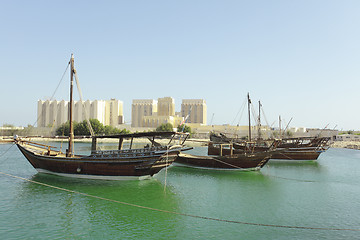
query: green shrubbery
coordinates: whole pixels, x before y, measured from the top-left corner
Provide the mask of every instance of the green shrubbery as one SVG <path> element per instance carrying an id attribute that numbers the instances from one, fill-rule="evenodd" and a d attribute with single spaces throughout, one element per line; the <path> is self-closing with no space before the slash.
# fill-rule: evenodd
<path id="1" fill-rule="evenodd" d="M 172 124 L 170 123 L 165 123 L 167 124 L 162 124 L 158 127 L 156 129 L 157 132 L 161 132 L 174 131 L 174 128 Z M 182 124 L 177 127 L 177 131 L 180 132 L 186 132 L 191 133 L 191 127 L 190 127 L 187 125 Z"/>
<path id="2" fill-rule="evenodd" d="M 105 126 L 96 119 L 89 119 L 90 123 L 95 135 L 112 135 L 125 133 L 129 133 L 129 131 L 125 129 L 118 129 L 114 127 L 110 126 Z M 85 121 L 79 123 L 75 122 L 74 123 L 74 135 L 77 136 L 85 136 L 90 135 L 90 131 L 86 120 L 83 120 Z M 58 127 L 56 130 L 56 135 L 61 136 L 69 136 L 69 130 L 70 126 L 69 122 L 66 122 Z"/>

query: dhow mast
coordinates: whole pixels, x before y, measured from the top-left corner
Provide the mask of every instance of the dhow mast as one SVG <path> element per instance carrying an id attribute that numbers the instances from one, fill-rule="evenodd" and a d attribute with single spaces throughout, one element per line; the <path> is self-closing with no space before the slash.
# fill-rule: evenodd
<path id="1" fill-rule="evenodd" d="M 76 71 L 74 65 L 74 56 L 75 55 L 71 54 L 70 65 L 70 99 L 69 118 L 70 125 L 69 134 L 69 144 L 68 148 L 67 153 L 66 152 L 67 157 L 72 157 L 74 152 L 73 147 L 74 132 L 73 125 L 73 80 L 75 72 Z"/>

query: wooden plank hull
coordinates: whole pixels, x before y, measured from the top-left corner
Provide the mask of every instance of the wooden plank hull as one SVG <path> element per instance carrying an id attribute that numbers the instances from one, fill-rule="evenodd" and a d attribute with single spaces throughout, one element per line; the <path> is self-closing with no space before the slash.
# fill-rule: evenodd
<path id="1" fill-rule="evenodd" d="M 97 159 L 91 156 L 80 156 L 68 157 L 50 156 L 37 154 L 27 149 L 19 144 L 17 146 L 32 166 L 40 172 L 45 172 L 60 175 L 70 175 L 82 178 L 92 178 L 96 175 L 98 179 L 111 179 L 111 176 L 115 178 L 120 176 L 135 177 L 152 176 L 157 173 L 162 169 L 173 163 L 179 152 L 178 150 L 170 151 L 167 154 L 138 156 L 136 158 L 126 157 L 120 157 L 108 156 L 101 159 Z"/>
<path id="2" fill-rule="evenodd" d="M 271 159 L 276 159 L 297 160 L 316 160 L 322 152 L 326 151 L 326 148 L 316 147 L 297 147 L 293 148 L 278 148 L 277 151 L 271 151 Z M 208 155 L 224 155 L 239 154 L 243 153 L 246 149 L 240 149 L 238 145 L 234 145 L 234 148 L 230 149 L 228 148 L 224 148 L 220 149 L 219 145 L 209 144 L 208 147 Z M 269 151 L 269 149 L 264 147 L 259 147 L 257 146 L 250 150 L 257 152 L 255 153 Z"/>
<path id="3" fill-rule="evenodd" d="M 262 152 L 268 152 L 275 151 L 272 149 L 275 149 L 273 140 L 268 144 L 263 144 L 255 142 L 251 142 L 233 143 L 229 144 L 225 143 L 221 144 L 222 143 L 217 143 L 209 142 L 208 147 L 208 155 L 222 155 L 241 154 L 247 152 L 247 153 Z"/>
<path id="4" fill-rule="evenodd" d="M 292 160 L 316 160 L 323 151 L 311 150 L 286 150 L 281 152 L 275 153 L 272 155 L 271 159 L 275 159 Z"/>
<path id="5" fill-rule="evenodd" d="M 270 160 L 270 155 L 266 153 L 254 154 L 237 154 L 226 156 L 199 156 L 180 153 L 175 161 L 175 163 L 191 167 L 198 168 L 214 169 L 229 170 L 259 170 Z"/>

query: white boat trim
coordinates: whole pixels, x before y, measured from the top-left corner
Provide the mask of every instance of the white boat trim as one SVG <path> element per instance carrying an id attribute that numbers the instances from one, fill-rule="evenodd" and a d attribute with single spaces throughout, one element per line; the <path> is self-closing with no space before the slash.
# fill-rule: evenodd
<path id="1" fill-rule="evenodd" d="M 96 175 L 76 174 L 59 173 L 39 168 L 36 168 L 36 170 L 40 173 L 50 174 L 64 177 L 68 177 L 84 179 L 106 180 L 144 180 L 153 178 L 149 175 L 141 176 L 110 176 Z"/>

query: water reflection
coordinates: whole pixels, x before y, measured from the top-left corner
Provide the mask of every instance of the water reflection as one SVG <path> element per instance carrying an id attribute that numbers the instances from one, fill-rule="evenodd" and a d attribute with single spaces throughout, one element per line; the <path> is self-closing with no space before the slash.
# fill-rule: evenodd
<path id="1" fill-rule="evenodd" d="M 174 229 L 178 220 L 177 216 L 128 205 L 126 203 L 158 209 L 173 211 L 178 211 L 178 201 L 176 196 L 169 187 L 164 189 L 164 185 L 156 179 L 152 179 L 143 181 L 110 181 L 67 178 L 45 174 L 35 174 L 30 180 L 58 187 L 54 188 L 30 182 L 25 182 L 21 183 L 21 190 L 17 191 L 18 195 L 15 203 L 19 212 L 26 211 L 24 217 L 39 224 L 45 224 L 47 220 L 52 222 L 54 229 L 61 229 L 65 236 L 75 236 L 92 231 L 92 236 L 101 236 L 101 232 L 106 229 L 116 235 L 120 236 L 123 234 L 130 236 L 135 233 L 137 228 L 146 229 L 154 229 L 160 231 L 167 231 L 167 229 Z M 35 218 L 39 215 L 47 217 L 40 219 Z M 63 188 L 71 191 L 66 191 L 57 188 Z M 152 226 L 156 221 L 158 226 Z"/>
<path id="2" fill-rule="evenodd" d="M 320 170 L 321 166 L 318 161 L 314 160 L 305 160 L 307 161 L 299 160 L 275 160 L 271 159 L 265 166 L 267 166 L 279 168 L 295 168 L 316 169 Z"/>
<path id="3" fill-rule="evenodd" d="M 172 176 L 190 178 L 190 177 L 197 178 L 202 178 L 215 179 L 219 181 L 230 181 L 237 180 L 235 181 L 244 180 L 250 180 L 261 181 L 265 180 L 266 176 L 262 175 L 261 171 L 256 171 L 222 170 L 218 170 L 193 168 L 189 167 L 178 166 L 174 166 L 169 168 L 168 172 L 169 176 L 174 175 Z"/>
<path id="4" fill-rule="evenodd" d="M 307 182 L 317 182 L 324 181 L 322 172 L 326 171 L 326 168 L 323 167 L 322 164 L 317 161 L 300 161 L 288 160 L 290 161 L 284 160 L 270 160 L 268 164 L 264 166 L 262 170 L 263 174 L 279 181 L 284 181 Z"/>

